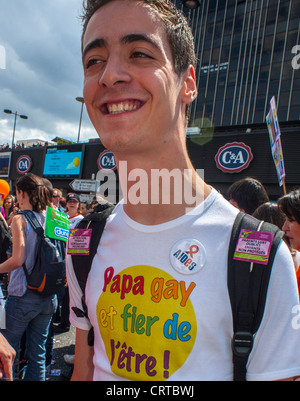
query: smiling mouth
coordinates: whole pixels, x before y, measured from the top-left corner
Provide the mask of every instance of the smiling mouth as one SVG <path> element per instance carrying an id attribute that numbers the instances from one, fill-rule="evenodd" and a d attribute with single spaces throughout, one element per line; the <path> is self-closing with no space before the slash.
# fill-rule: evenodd
<path id="1" fill-rule="evenodd" d="M 105 104 L 101 106 L 101 111 L 106 115 L 113 115 L 131 112 L 140 109 L 143 105 L 144 104 L 140 101 L 136 100 L 132 100 L 128 101 L 110 103 L 105 103 Z"/>

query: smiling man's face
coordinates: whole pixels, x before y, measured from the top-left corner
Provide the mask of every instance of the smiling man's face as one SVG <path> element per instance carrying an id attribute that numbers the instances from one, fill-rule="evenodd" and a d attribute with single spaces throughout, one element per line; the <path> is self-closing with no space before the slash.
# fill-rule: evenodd
<path id="1" fill-rule="evenodd" d="M 104 6 L 95 12 L 88 24 L 83 40 L 84 94 L 84 98 L 90 118 L 104 146 L 113 151 L 142 151 L 150 147 L 158 149 L 167 142 L 172 140 L 172 134 L 176 129 L 178 121 L 178 115 L 186 106 L 182 106 L 182 90 L 184 86 L 184 74 L 179 77 L 175 72 L 172 54 L 163 23 L 150 8 L 132 1 L 122 0 L 117 0 Z"/>

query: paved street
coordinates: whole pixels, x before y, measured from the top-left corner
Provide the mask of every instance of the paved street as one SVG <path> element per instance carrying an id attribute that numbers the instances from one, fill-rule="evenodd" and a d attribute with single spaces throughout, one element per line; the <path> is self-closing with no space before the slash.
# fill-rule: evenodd
<path id="1" fill-rule="evenodd" d="M 72 325 L 70 329 L 67 333 L 55 334 L 53 360 L 50 371 L 47 375 L 47 381 L 65 381 L 70 375 L 72 371 L 72 367 L 64 362 L 64 354 L 74 354 L 75 336 L 75 329 Z"/>

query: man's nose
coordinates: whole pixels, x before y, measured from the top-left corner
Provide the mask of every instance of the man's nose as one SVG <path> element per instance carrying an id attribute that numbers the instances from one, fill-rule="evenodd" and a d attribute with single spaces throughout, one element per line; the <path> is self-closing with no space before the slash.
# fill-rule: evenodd
<path id="1" fill-rule="evenodd" d="M 112 56 L 107 59 L 105 68 L 99 78 L 99 85 L 107 88 L 111 88 L 118 84 L 127 83 L 131 81 L 131 77 L 124 61 L 121 57 Z"/>

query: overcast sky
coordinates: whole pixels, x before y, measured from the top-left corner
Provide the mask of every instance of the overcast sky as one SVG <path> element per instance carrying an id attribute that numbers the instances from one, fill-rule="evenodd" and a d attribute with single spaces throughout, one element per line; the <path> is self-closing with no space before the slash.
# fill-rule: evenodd
<path id="1" fill-rule="evenodd" d="M 83 86 L 83 76 L 81 62 L 80 40 L 81 34 L 81 22 L 79 18 L 81 11 L 82 0 L 0 0 L 0 144 L 11 144 L 13 130 L 14 116 L 6 114 L 2 110 L 9 109 L 28 116 L 28 120 L 17 118 L 17 123 L 15 140 L 35 138 L 51 140 L 57 136 L 72 140 L 77 141 L 81 106 L 74 98 L 82 96 Z M 81 135 L 81 140 L 86 140 L 97 137 L 84 108 Z M 4 70 L 3 49 L 4 47 L 6 59 Z"/>

